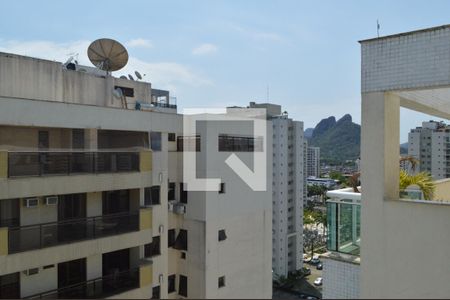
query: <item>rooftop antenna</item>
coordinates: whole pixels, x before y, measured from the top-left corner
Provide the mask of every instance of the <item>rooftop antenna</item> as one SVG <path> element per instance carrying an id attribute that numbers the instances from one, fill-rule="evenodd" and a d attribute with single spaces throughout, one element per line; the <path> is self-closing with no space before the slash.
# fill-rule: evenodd
<path id="1" fill-rule="evenodd" d="M 379 39 L 380 35 L 379 33 L 380 29 L 380 24 L 378 18 L 377 20 L 377 36 Z"/>
<path id="2" fill-rule="evenodd" d="M 87 51 L 88 56 L 92 64 L 98 68 L 105 71 L 109 75 L 112 71 L 116 71 L 121 69 L 127 64 L 128 60 L 128 53 L 124 46 L 118 42 L 111 39 L 104 38 L 102 39 L 98 39 L 91 43 Z"/>

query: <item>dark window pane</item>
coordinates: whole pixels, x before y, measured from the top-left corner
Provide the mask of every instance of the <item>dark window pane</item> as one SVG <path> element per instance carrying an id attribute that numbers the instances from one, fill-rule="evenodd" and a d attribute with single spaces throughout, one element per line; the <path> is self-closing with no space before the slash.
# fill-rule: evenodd
<path id="1" fill-rule="evenodd" d="M 168 133 L 168 141 L 172 141 L 172 142 L 176 140 L 176 137 L 175 133 Z"/>
<path id="2" fill-rule="evenodd" d="M 176 184 L 174 182 L 170 182 L 168 186 L 168 200 L 175 200 L 175 194 Z"/>
<path id="3" fill-rule="evenodd" d="M 157 236 L 152 238 L 152 243 L 146 244 L 144 247 L 144 256 L 147 257 L 151 257 L 162 254 L 161 253 L 160 248 L 160 236 Z"/>
<path id="4" fill-rule="evenodd" d="M 187 204 L 188 200 L 188 193 L 185 189 L 184 187 L 184 183 L 180 183 L 180 202 L 186 204 Z"/>
<path id="5" fill-rule="evenodd" d="M 174 246 L 174 248 L 179 250 L 183 250 L 187 251 L 188 249 L 188 235 L 187 230 L 180 229 L 180 231 L 176 239 Z"/>
<path id="6" fill-rule="evenodd" d="M 173 275 L 168 276 L 168 293 L 171 293 L 176 291 L 175 286 L 175 280 L 176 276 L 175 274 Z"/>
<path id="7" fill-rule="evenodd" d="M 152 298 L 150 299 L 159 299 L 161 298 L 160 293 L 160 286 L 155 286 L 157 287 L 153 287 L 152 290 Z"/>
<path id="8" fill-rule="evenodd" d="M 174 246 L 176 238 L 176 234 L 175 229 L 172 229 L 168 230 L 168 246 L 169 248 Z"/>
<path id="9" fill-rule="evenodd" d="M 129 190 L 117 190 L 115 191 L 111 191 L 103 192 L 103 214 L 112 214 L 124 212 L 128 212 L 129 210 Z"/>
<path id="10" fill-rule="evenodd" d="M 220 288 L 225 286 L 225 276 L 221 276 L 220 278 L 219 276 L 218 283 L 218 287 Z"/>
<path id="11" fill-rule="evenodd" d="M 9 274 L 0 276 L 0 299 L 16 299 L 20 298 L 20 273 L 11 273 L 13 274 Z"/>
<path id="12" fill-rule="evenodd" d="M 187 277 L 182 275 L 180 275 L 179 278 L 179 289 L 178 294 L 183 296 L 186 297 L 187 297 Z"/>
<path id="13" fill-rule="evenodd" d="M 219 229 L 218 236 L 218 240 L 221 241 L 225 240 L 227 238 L 226 233 L 224 229 L 220 230 Z"/>
<path id="14" fill-rule="evenodd" d="M 75 149 L 84 149 L 85 145 L 85 139 L 84 130 L 82 129 L 72 129 L 72 148 Z"/>
<path id="15" fill-rule="evenodd" d="M 154 186 L 152 187 L 148 187 L 144 189 L 144 204 L 147 206 L 151 205 L 155 205 L 160 204 L 160 186 Z"/>
<path id="16" fill-rule="evenodd" d="M 154 151 L 161 151 L 161 132 L 152 132 L 150 133 L 151 145 L 151 149 Z"/>

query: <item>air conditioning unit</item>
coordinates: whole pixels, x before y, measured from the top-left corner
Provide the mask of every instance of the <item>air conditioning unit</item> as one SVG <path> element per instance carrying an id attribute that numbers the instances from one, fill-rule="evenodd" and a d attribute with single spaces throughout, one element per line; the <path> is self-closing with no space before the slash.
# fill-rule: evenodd
<path id="1" fill-rule="evenodd" d="M 34 197 L 35 198 L 28 198 L 24 199 L 23 204 L 24 206 L 28 208 L 37 207 L 39 205 L 39 201 L 38 198 Z"/>
<path id="2" fill-rule="evenodd" d="M 177 214 L 185 214 L 186 212 L 186 205 L 185 205 L 181 203 L 176 203 L 173 208 L 173 212 Z"/>
<path id="3" fill-rule="evenodd" d="M 58 203 L 58 196 L 49 196 L 45 198 L 45 204 L 48 205 L 57 205 Z"/>
<path id="4" fill-rule="evenodd" d="M 29 276 L 34 275 L 39 273 L 39 268 L 32 268 L 34 269 L 29 269 L 22 272 L 27 276 Z"/>

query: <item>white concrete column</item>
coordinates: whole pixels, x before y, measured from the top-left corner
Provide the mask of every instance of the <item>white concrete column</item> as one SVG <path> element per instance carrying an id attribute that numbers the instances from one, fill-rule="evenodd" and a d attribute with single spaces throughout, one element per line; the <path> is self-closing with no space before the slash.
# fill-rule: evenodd
<path id="1" fill-rule="evenodd" d="M 85 129 L 85 148 L 89 150 L 97 150 L 98 148 L 98 133 L 97 129 L 93 128 L 88 128 L 90 129 Z"/>
<path id="2" fill-rule="evenodd" d="M 102 199 L 102 192 L 94 192 L 90 193 L 87 193 L 86 206 L 86 213 L 87 217 L 100 216 L 102 215 L 103 204 Z"/>
<path id="3" fill-rule="evenodd" d="M 386 241 L 385 234 L 380 225 L 384 223 L 386 201 L 399 200 L 399 135 L 400 113 L 400 99 L 394 95 L 382 92 L 362 94 L 362 110 L 361 149 L 361 176 L 362 190 L 361 213 L 361 298 L 368 298 L 372 295 L 379 295 L 379 291 L 372 290 L 380 287 L 371 283 L 375 281 L 379 282 L 387 278 L 381 269 L 373 270 L 368 268 L 388 259 L 385 246 L 382 242 Z M 365 254 L 370 252 L 370 256 Z"/>
<path id="4" fill-rule="evenodd" d="M 95 254 L 97 255 L 88 256 L 86 259 L 86 272 L 87 280 L 95 279 L 101 277 L 102 277 L 102 254 Z"/>

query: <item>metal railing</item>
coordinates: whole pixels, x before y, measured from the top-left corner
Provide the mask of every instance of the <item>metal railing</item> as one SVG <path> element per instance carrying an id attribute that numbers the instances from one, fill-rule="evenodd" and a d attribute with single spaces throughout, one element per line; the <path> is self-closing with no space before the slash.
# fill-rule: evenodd
<path id="1" fill-rule="evenodd" d="M 26 297 L 23 299 L 84 299 L 105 298 L 134 289 L 139 288 L 140 277 L 139 272 L 139 268 L 118 272 L 116 272 L 99 278 L 76 284 L 50 291 Z"/>
<path id="2" fill-rule="evenodd" d="M 120 234 L 139 230 L 139 213 L 128 213 L 124 213 L 77 219 L 41 224 L 16 227 L 11 227 L 8 229 L 9 249 L 9 253 L 16 253 L 31 250 L 44 248 L 62 244 L 85 240 L 96 239 L 102 237 Z"/>
<path id="3" fill-rule="evenodd" d="M 79 174 L 90 173 L 107 173 L 139 171 L 139 152 L 8 152 L 8 177 L 36 176 L 59 175 Z"/>

